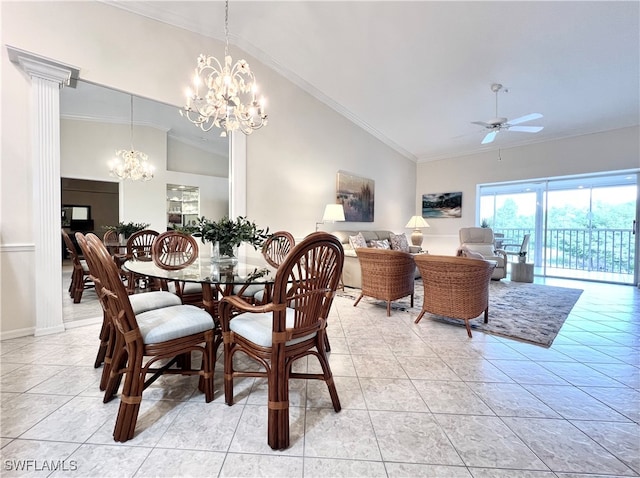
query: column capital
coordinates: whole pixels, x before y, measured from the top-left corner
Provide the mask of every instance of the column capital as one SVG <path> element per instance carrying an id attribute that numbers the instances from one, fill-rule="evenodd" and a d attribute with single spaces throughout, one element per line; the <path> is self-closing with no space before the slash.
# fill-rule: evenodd
<path id="1" fill-rule="evenodd" d="M 35 77 L 55 82 L 64 87 L 64 85 L 74 87 L 79 75 L 79 69 L 75 67 L 32 53 L 8 45 L 6 46 L 8 53 L 9 59 L 18 66 L 31 77 Z"/>

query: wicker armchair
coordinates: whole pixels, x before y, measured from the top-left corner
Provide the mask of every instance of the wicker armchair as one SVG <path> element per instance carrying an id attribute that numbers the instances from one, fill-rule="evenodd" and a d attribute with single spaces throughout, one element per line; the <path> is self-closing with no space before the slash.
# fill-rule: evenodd
<path id="1" fill-rule="evenodd" d="M 362 292 L 354 304 L 354 307 L 358 305 L 363 296 L 367 296 L 386 301 L 387 305 L 387 316 L 390 316 L 391 302 L 406 296 L 411 296 L 411 307 L 413 307 L 414 298 L 415 266 L 414 258 L 411 254 L 400 251 L 368 248 L 357 248 L 356 253 L 360 262 L 362 277 Z"/>
<path id="2" fill-rule="evenodd" d="M 421 273 L 424 287 L 424 298 L 422 310 L 414 322 L 418 323 L 426 312 L 452 318 L 464 320 L 469 338 L 472 337 L 469 321 L 484 313 L 484 322 L 488 323 L 488 289 L 495 263 L 462 257 L 440 256 L 424 254 L 415 257 L 415 262 Z"/>
<path id="3" fill-rule="evenodd" d="M 224 344 L 224 378 L 225 402 L 231 406 L 233 402 L 233 377 L 266 377 L 268 384 L 268 444 L 274 449 L 283 449 L 289 447 L 289 388 L 288 383 L 290 378 L 323 380 L 327 386 L 335 412 L 340 411 L 341 407 L 324 345 L 326 321 L 341 274 L 344 258 L 343 248 L 336 237 L 324 232 L 316 232 L 309 235 L 290 252 L 278 269 L 270 302 L 264 305 L 252 306 L 238 296 L 227 296 L 221 300 L 219 308 Z M 305 373 L 292 371 L 292 362 L 307 356 L 315 356 L 320 362 L 322 373 Z M 235 369 L 233 357 L 239 350 L 262 366 L 260 371 Z"/>

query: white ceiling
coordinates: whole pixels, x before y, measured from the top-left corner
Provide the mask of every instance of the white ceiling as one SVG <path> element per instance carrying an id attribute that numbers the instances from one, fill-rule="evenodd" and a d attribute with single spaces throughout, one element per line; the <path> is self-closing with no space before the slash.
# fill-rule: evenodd
<path id="1" fill-rule="evenodd" d="M 409 158 L 424 161 L 631 126 L 640 124 L 640 2 L 524 1 L 408 1 L 230 1 L 229 24 L 231 46 L 239 46 L 366 129 Z M 106 3 L 221 40 L 224 35 L 224 2 L 159 1 L 127 1 Z M 545 126 L 541 133 L 501 132 L 494 143 L 484 146 L 479 145 L 486 131 L 470 122 L 495 117 L 495 97 L 489 87 L 498 81 L 510 90 L 499 95 L 499 115 L 512 119 L 535 111 L 545 116 L 529 124 Z M 261 88 L 268 100 L 268 85 L 261 84 Z M 202 52 L 220 57 L 222 52 Z"/>

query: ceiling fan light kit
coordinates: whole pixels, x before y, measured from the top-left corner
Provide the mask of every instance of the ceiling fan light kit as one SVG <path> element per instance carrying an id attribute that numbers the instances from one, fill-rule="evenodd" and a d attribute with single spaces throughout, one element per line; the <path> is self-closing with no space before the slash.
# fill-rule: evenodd
<path id="1" fill-rule="evenodd" d="M 494 118 L 486 121 L 475 121 L 471 123 L 482 126 L 489 131 L 482 140 L 481 144 L 488 144 L 494 141 L 499 131 L 510 131 L 530 133 L 536 133 L 542 130 L 543 126 L 516 126 L 523 123 L 544 117 L 539 113 L 532 113 L 509 121 L 507 117 L 498 117 L 498 94 L 501 90 L 508 93 L 508 89 L 505 89 L 502 84 L 496 83 L 491 85 L 491 91 L 495 93 L 495 99 L 496 105 Z"/>

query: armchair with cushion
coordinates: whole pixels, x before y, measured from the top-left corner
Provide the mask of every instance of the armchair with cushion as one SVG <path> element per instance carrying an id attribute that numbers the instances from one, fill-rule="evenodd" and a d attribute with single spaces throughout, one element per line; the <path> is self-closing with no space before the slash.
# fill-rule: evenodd
<path id="1" fill-rule="evenodd" d="M 460 244 L 457 254 L 458 256 L 495 261 L 496 265 L 492 275 L 492 280 L 499 280 L 506 277 L 506 272 L 507 256 L 504 250 L 496 249 L 494 235 L 492 229 L 488 228 L 474 227 L 462 228 L 459 230 Z"/>

